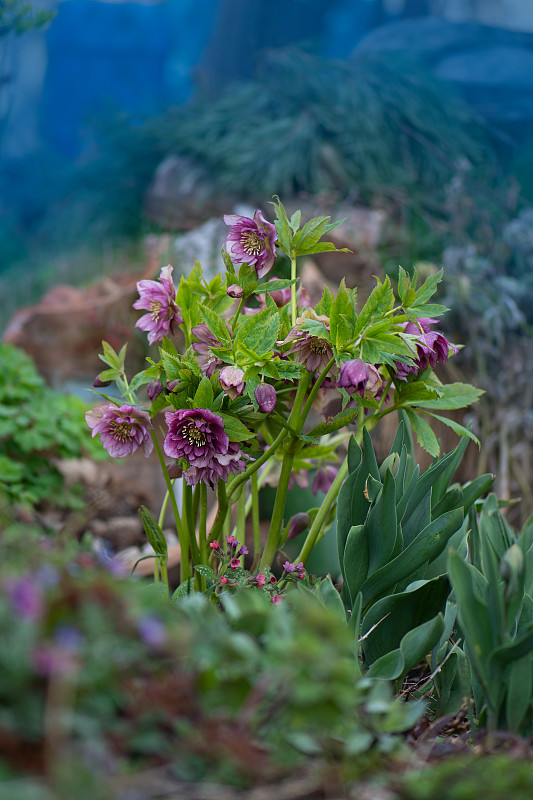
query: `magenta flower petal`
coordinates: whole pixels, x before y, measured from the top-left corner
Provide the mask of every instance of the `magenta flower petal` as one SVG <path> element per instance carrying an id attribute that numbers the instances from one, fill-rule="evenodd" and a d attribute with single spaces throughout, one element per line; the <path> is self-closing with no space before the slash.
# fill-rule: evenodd
<path id="1" fill-rule="evenodd" d="M 133 305 L 134 309 L 147 311 L 148 313 L 142 316 L 135 326 L 148 333 L 148 340 L 150 344 L 162 341 L 163 337 L 173 333 L 176 326 L 184 322 L 181 312 L 176 303 L 176 292 L 172 277 L 173 268 L 170 264 L 161 269 L 159 281 L 149 280 L 142 280 L 137 283 L 137 287 L 140 297 Z"/>
<path id="2" fill-rule="evenodd" d="M 102 444 L 112 458 L 121 458 L 132 454 L 139 448 L 145 457 L 148 457 L 152 451 L 154 444 L 150 433 L 153 429 L 149 414 L 145 411 L 128 405 L 116 406 L 112 404 L 105 404 L 94 408 L 86 413 L 85 418 L 87 423 L 92 430 L 92 437 L 99 435 Z"/>
<path id="3" fill-rule="evenodd" d="M 224 215 L 224 223 L 230 227 L 230 231 L 226 239 L 226 249 L 234 263 L 244 263 L 255 267 L 258 278 L 262 277 L 270 271 L 275 261 L 274 247 L 277 240 L 277 232 L 275 226 L 264 219 L 261 211 L 257 209 L 253 219 L 236 215 Z"/>

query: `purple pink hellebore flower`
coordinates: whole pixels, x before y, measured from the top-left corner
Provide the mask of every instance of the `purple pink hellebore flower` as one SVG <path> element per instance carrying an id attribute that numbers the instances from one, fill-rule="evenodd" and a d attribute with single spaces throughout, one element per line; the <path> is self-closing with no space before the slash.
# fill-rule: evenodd
<path id="1" fill-rule="evenodd" d="M 86 422 L 92 430 L 92 437 L 99 435 L 101 444 L 112 458 L 122 458 L 132 454 L 139 449 L 147 459 L 153 449 L 154 444 L 150 433 L 153 429 L 148 412 L 128 405 L 118 407 L 110 403 L 98 406 L 88 411 L 85 416 Z"/>
<path id="2" fill-rule="evenodd" d="M 206 377 L 211 377 L 224 363 L 221 359 L 212 352 L 212 348 L 218 348 L 223 347 L 221 343 L 211 332 L 204 322 L 192 328 L 192 334 L 199 340 L 193 342 L 192 346 L 197 355 L 197 360 L 201 370 Z"/>
<path id="3" fill-rule="evenodd" d="M 234 400 L 241 395 L 244 389 L 244 371 L 238 367 L 229 365 L 221 369 L 219 375 L 219 383 L 224 392 L 229 396 L 231 400 Z"/>
<path id="4" fill-rule="evenodd" d="M 395 361 L 396 371 L 396 377 L 406 381 L 409 374 L 417 375 L 430 367 L 434 368 L 439 363 L 444 364 L 447 360 L 451 351 L 457 354 L 458 348 L 450 343 L 441 333 L 432 330 L 433 325 L 438 321 L 431 318 L 418 318 L 417 323 L 407 322 L 404 327 L 404 333 L 418 336 L 417 349 L 417 357 L 413 365 L 408 365 Z"/>
<path id="5" fill-rule="evenodd" d="M 315 496 L 319 491 L 325 494 L 328 492 L 337 474 L 338 470 L 332 465 L 324 465 L 316 469 L 313 480 L 311 490 Z"/>
<path id="6" fill-rule="evenodd" d="M 182 409 L 165 413 L 165 420 L 168 426 L 168 431 L 165 437 L 163 447 L 165 454 L 175 459 L 184 458 L 190 466 L 184 473 L 187 484 L 192 485 L 202 481 L 212 486 L 220 479 L 226 481 L 231 473 L 235 474 L 243 471 L 245 467 L 242 453 L 236 443 L 230 442 L 225 430 L 222 417 L 206 409 Z"/>
<path id="7" fill-rule="evenodd" d="M 170 264 L 161 269 L 159 281 L 149 280 L 142 280 L 137 283 L 137 287 L 140 297 L 133 305 L 134 309 L 148 311 L 134 325 L 148 334 L 148 340 L 150 344 L 162 341 L 164 337 L 174 333 L 175 327 L 184 322 L 181 312 L 176 303 L 176 291 L 172 277 L 173 268 Z"/>
<path id="8" fill-rule="evenodd" d="M 276 390 L 271 384 L 262 383 L 254 390 L 254 397 L 258 404 L 260 411 L 267 414 L 273 411 L 276 405 L 277 399 Z"/>
<path id="9" fill-rule="evenodd" d="M 382 386 L 382 380 L 380 374 L 374 365 L 366 363 L 359 359 L 354 359 L 344 363 L 341 368 L 340 374 L 337 380 L 337 386 L 346 390 L 350 394 L 359 394 L 362 398 L 367 390 L 374 394 Z"/>
<path id="10" fill-rule="evenodd" d="M 275 261 L 274 247 L 277 240 L 276 226 L 265 220 L 261 211 L 257 209 L 253 219 L 236 215 L 224 215 L 224 221 L 230 228 L 225 245 L 227 251 L 234 263 L 244 263 L 255 267 L 258 278 L 261 278 L 269 272 Z"/>

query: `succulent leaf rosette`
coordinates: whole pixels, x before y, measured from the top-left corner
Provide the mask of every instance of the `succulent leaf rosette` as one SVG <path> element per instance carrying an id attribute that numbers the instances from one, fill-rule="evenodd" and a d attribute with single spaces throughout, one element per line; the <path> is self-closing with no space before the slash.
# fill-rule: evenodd
<path id="1" fill-rule="evenodd" d="M 326 288 L 314 307 L 298 279 L 297 259 L 337 248 L 323 238 L 337 223 L 321 216 L 302 224 L 299 211 L 289 217 L 276 197 L 273 223 L 259 210 L 250 218 L 230 213 L 223 218 L 229 229 L 222 255 L 224 271 L 207 281 L 199 264 L 174 284 L 172 265 L 161 268 L 158 280 L 140 280 L 134 308 L 144 312 L 135 325 L 145 332 L 152 348 L 146 369 L 133 376 L 126 375 L 124 346 L 118 353 L 106 342 L 101 357 L 107 368 L 97 376 L 99 389 L 114 381 L 122 400 L 103 394 L 105 402 L 87 414 L 87 422 L 110 456 L 119 459 L 139 451 L 148 457 L 154 449 L 168 488 L 164 506 L 170 498 L 181 547 L 181 579 L 185 586 L 219 593 L 246 579 L 245 560 L 254 570 L 248 585 L 266 589 L 276 555 L 287 539 L 307 534 L 294 568 L 284 568 L 285 579 L 276 599 L 293 583 L 308 579 L 303 564 L 333 518 L 339 491 L 347 472 L 347 443 L 351 435 L 361 442 L 365 428 L 369 430 L 390 412 L 404 410 L 421 445 L 435 456 L 440 446 L 426 421 L 435 417 L 447 422 L 440 412 L 472 403 L 480 393 L 466 384 L 443 384 L 433 371 L 457 351 L 436 326 L 445 308 L 431 301 L 442 275 L 431 275 L 421 286 L 400 267 L 397 297 L 388 278 L 376 285 L 366 303 L 358 308 L 357 293 L 342 282 L 335 295 Z M 320 508 L 287 515 L 288 490 L 304 483 L 323 496 Z M 269 483 L 277 489 L 266 541 L 260 536 L 258 505 L 259 489 Z M 278 254 L 290 260 L 292 277 L 282 280 L 272 275 Z M 142 517 L 151 542 L 161 542 L 155 518 Z M 229 561 L 223 573 L 216 556 L 225 538 Z M 452 421 L 452 429 L 472 439 L 474 434 Z M 172 483 L 177 479 L 183 482 L 179 503 Z M 240 553 L 231 551 L 232 537 L 243 543 Z M 162 543 L 157 558 L 164 562 Z"/>

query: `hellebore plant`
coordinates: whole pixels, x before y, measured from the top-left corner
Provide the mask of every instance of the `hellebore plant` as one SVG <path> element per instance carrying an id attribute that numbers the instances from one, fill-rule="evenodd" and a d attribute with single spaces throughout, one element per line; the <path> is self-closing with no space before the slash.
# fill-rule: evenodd
<path id="1" fill-rule="evenodd" d="M 157 522 L 145 508 L 139 513 L 156 554 L 156 577 L 166 578 L 166 545 L 161 526 L 170 499 L 181 548 L 181 579 L 184 586 L 217 591 L 222 586 L 244 580 L 263 587 L 272 579 L 271 568 L 286 539 L 308 528 L 306 540 L 294 564 L 285 561 L 279 587 L 269 590 L 275 603 L 290 581 L 305 579 L 305 563 L 312 549 L 333 520 L 339 491 L 347 472 L 347 442 L 352 433 L 358 443 L 385 416 L 403 408 L 420 444 L 436 457 L 440 447 L 427 421 L 443 410 L 461 408 L 476 400 L 480 392 L 465 384 L 443 385 L 432 370 L 457 350 L 434 328 L 445 307 L 429 302 L 442 276 L 433 274 L 418 289 L 416 272 L 412 278 L 400 267 L 397 299 L 389 279 L 379 281 L 364 305 L 357 311 L 357 292 L 342 281 L 336 295 L 326 289 L 314 308 L 297 277 L 297 258 L 338 248 L 322 238 L 339 223 L 320 216 L 300 226 L 300 211 L 289 219 L 280 201 L 276 199 L 274 224 L 257 211 L 252 219 L 234 215 L 224 216 L 229 231 L 222 257 L 226 271 L 207 283 L 198 264 L 174 286 L 172 266 L 163 267 L 158 280 L 140 281 L 134 308 L 147 312 L 136 322 L 159 351 L 148 358 L 149 366 L 129 381 L 125 369 L 125 346 L 118 354 L 104 341 L 101 358 L 108 367 L 98 377 L 98 386 L 114 380 L 124 403 L 102 393 L 105 403 L 87 413 L 87 422 L 111 457 L 119 458 L 140 450 L 146 458 L 155 448 L 168 490 Z M 313 472 L 313 490 L 326 492 L 319 509 L 301 509 L 295 520 L 286 519 L 286 499 L 293 481 L 306 483 Z M 274 482 L 277 488 L 266 541 L 260 538 L 258 496 L 261 486 Z M 277 252 L 291 260 L 291 279 L 278 279 L 269 275 L 275 263 Z M 475 438 L 469 431 L 451 420 L 442 419 L 458 433 Z M 181 494 L 175 492 L 175 480 L 182 479 Z M 241 566 L 246 555 L 249 571 Z"/>

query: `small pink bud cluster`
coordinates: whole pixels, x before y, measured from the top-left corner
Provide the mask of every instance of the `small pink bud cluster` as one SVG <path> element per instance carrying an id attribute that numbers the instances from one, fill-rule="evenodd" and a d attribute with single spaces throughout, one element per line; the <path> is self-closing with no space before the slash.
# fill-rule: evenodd
<path id="1" fill-rule="evenodd" d="M 303 562 L 300 562 L 296 564 L 285 561 L 283 565 L 283 578 L 287 579 L 298 580 L 303 580 L 306 575 L 306 571 Z"/>

